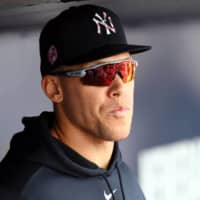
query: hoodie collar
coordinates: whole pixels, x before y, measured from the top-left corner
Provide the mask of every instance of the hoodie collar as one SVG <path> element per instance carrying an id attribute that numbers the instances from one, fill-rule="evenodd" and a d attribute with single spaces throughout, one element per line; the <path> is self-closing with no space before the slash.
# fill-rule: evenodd
<path id="1" fill-rule="evenodd" d="M 40 116 L 36 117 L 25 117 L 22 121 L 25 127 L 24 131 L 18 134 L 12 139 L 11 145 L 17 148 L 22 152 L 24 152 L 22 158 L 30 160 L 55 169 L 56 170 L 69 174 L 73 176 L 95 176 L 104 174 L 105 175 L 110 175 L 117 165 L 121 164 L 121 155 L 118 144 L 116 141 L 110 164 L 107 170 L 100 168 L 94 163 L 88 160 L 60 141 L 51 136 L 49 129 L 52 127 L 54 114 L 51 112 L 43 112 Z"/>

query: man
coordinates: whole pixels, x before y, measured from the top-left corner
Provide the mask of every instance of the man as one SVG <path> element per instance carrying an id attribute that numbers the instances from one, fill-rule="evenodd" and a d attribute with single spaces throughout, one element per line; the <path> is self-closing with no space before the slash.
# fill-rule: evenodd
<path id="1" fill-rule="evenodd" d="M 134 45 L 128 45 L 118 16 L 108 9 L 92 5 L 85 5 L 77 7 L 73 7 L 65 11 L 47 23 L 42 32 L 40 38 L 41 71 L 42 77 L 42 87 L 45 94 L 53 102 L 53 112 L 44 112 L 38 117 L 25 118 L 22 120 L 25 126 L 24 130 L 13 137 L 10 149 L 0 165 L 0 200 L 10 199 L 31 200 L 112 200 L 143 200 L 144 196 L 126 164 L 122 160 L 117 141 L 121 140 L 127 137 L 130 131 L 133 108 L 134 79 L 136 64 L 131 55 L 137 53 L 149 50 L 150 46 Z"/>

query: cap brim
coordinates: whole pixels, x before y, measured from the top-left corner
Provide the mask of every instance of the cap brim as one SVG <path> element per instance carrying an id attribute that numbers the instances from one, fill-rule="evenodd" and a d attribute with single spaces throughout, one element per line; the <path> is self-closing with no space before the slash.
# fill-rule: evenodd
<path id="1" fill-rule="evenodd" d="M 121 45 L 114 45 L 104 46 L 96 49 L 90 52 L 84 54 L 75 58 L 70 61 L 67 62 L 66 65 L 70 65 L 83 63 L 93 61 L 99 59 L 105 58 L 111 56 L 124 52 L 128 52 L 131 54 L 136 54 L 144 52 L 149 50 L 153 47 L 149 46 L 139 45 L 128 45 L 125 44 Z"/>

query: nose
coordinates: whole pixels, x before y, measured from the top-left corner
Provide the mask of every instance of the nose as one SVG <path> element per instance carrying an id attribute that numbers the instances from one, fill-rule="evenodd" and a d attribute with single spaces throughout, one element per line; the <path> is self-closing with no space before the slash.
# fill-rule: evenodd
<path id="1" fill-rule="evenodd" d="M 111 98 L 115 97 L 113 98 L 119 97 L 123 94 L 124 90 L 124 84 L 125 84 L 119 74 L 116 74 L 115 78 L 114 79 L 109 87 L 108 94 L 109 97 Z"/>

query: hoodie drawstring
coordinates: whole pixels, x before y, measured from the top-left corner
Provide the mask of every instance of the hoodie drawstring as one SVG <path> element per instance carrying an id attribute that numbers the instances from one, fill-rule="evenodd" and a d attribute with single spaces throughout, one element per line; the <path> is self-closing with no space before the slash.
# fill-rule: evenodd
<path id="1" fill-rule="evenodd" d="M 119 179 L 121 192 L 122 194 L 122 199 L 125 200 L 125 195 L 123 186 L 121 173 L 119 168 L 117 164 L 116 170 L 117 168 L 117 172 Z M 107 175 L 102 175 L 109 189 L 111 194 L 112 194 L 112 199 L 115 200 L 114 192 L 113 191 L 111 185 L 108 180 L 106 176 Z"/>
<path id="2" fill-rule="evenodd" d="M 102 175 L 109 189 L 111 194 L 112 194 L 112 199 L 115 200 L 116 200 L 112 189 L 110 184 L 106 176 L 104 175 Z"/>
<path id="3" fill-rule="evenodd" d="M 117 164 L 117 168 L 116 166 L 118 174 L 120 183 L 120 186 L 122 194 L 123 200 L 125 200 L 125 195 L 122 181 L 121 173 L 119 168 Z"/>

